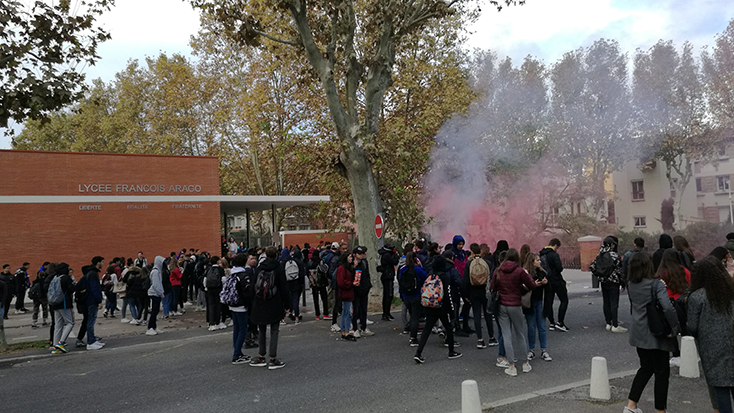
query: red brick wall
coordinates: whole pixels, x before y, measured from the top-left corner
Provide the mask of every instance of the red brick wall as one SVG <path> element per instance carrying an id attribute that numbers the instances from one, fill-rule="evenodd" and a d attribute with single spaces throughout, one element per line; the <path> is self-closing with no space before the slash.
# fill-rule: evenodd
<path id="1" fill-rule="evenodd" d="M 579 243 L 580 255 L 581 259 L 580 262 L 581 270 L 585 271 L 589 271 L 589 267 L 591 263 L 596 257 L 599 252 L 601 245 L 601 241 L 584 241 Z"/>
<path id="2" fill-rule="evenodd" d="M 339 232 L 337 233 L 315 234 L 284 234 L 284 242 L 283 246 L 286 247 L 292 245 L 300 245 L 302 248 L 307 241 L 311 247 L 317 247 L 322 240 L 324 243 L 341 242 L 342 240 L 345 242 L 349 242 L 349 235 L 345 232 Z"/>
<path id="3" fill-rule="evenodd" d="M 95 255 L 102 255 L 108 260 L 115 256 L 134 257 L 140 249 L 151 262 L 156 255 L 165 255 L 183 248 L 197 248 L 218 253 L 220 232 L 220 210 L 217 202 L 197 202 L 200 208 L 174 208 L 174 203 L 147 202 L 129 203 L 90 203 L 36 204 L 0 204 L 0 226 L 4 235 L 0 237 L 0 264 L 8 263 L 15 269 L 24 261 L 29 261 L 33 273 L 45 261 L 66 261 L 78 272 Z M 210 157 L 177 157 L 163 156 L 0 151 L 0 195 L 219 195 L 218 159 Z M 117 184 L 165 185 L 164 193 L 115 192 Z M 78 184 L 111 184 L 112 193 L 79 193 Z M 168 192 L 171 185 L 193 185 L 200 185 L 200 192 L 188 193 Z M 99 205 L 100 210 L 79 210 L 86 205 Z M 142 205 L 145 209 L 134 209 L 130 207 Z"/>

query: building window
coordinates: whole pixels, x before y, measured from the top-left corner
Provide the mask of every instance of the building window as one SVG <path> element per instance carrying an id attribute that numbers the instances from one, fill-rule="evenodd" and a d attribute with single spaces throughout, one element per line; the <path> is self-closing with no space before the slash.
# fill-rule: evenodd
<path id="1" fill-rule="evenodd" d="M 700 192 L 704 192 L 702 190 L 702 182 L 701 178 L 696 178 L 696 191 L 700 193 Z"/>
<path id="2" fill-rule="evenodd" d="M 637 228 L 645 228 L 646 226 L 646 217 L 642 216 L 640 217 L 634 217 L 634 227 Z"/>
<path id="3" fill-rule="evenodd" d="M 631 182 L 632 186 L 632 200 L 635 201 L 644 201 L 644 190 L 643 181 L 633 181 Z"/>
<path id="4" fill-rule="evenodd" d="M 724 175 L 726 176 L 717 176 L 717 190 L 720 192 L 729 191 L 729 181 L 730 179 L 728 175 Z"/>

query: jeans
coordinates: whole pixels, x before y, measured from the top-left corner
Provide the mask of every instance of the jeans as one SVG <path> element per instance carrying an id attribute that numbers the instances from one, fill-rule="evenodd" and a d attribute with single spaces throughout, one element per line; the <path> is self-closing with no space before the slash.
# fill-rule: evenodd
<path id="1" fill-rule="evenodd" d="M 393 299 L 394 295 L 394 276 L 390 279 L 382 279 L 381 281 L 383 288 L 382 310 L 383 312 L 382 316 L 386 317 L 390 316 L 390 312 Z"/>
<path id="2" fill-rule="evenodd" d="M 418 339 L 418 333 L 419 321 L 421 317 L 423 312 L 423 308 L 420 302 L 420 297 L 409 297 L 404 300 L 404 304 L 410 314 L 410 339 Z M 450 330 L 450 328 L 445 328 L 446 330 Z"/>
<path id="3" fill-rule="evenodd" d="M 140 319 L 138 318 L 142 315 L 141 312 L 141 304 L 140 299 L 131 297 L 127 299 L 130 307 L 130 311 L 133 318 L 134 319 Z"/>
<path id="4" fill-rule="evenodd" d="M 299 317 L 300 315 L 300 309 L 299 304 L 300 296 L 302 291 L 299 287 L 299 289 L 291 292 L 292 303 L 291 304 L 291 311 L 294 315 L 295 317 Z"/>
<path id="5" fill-rule="evenodd" d="M 353 305 L 353 311 L 352 324 L 355 331 L 359 328 L 359 329 L 364 330 L 366 329 L 367 311 L 368 301 L 368 295 L 359 295 L 355 294 Z"/>
<path id="6" fill-rule="evenodd" d="M 26 290 L 25 286 L 21 289 L 16 291 L 16 301 L 15 306 L 16 310 L 19 310 L 24 309 L 24 303 L 26 291 Z"/>
<path id="7" fill-rule="evenodd" d="M 126 311 L 129 304 L 129 301 L 127 297 L 122 297 L 122 301 L 121 316 L 122 318 L 126 318 Z"/>
<path id="8" fill-rule="evenodd" d="M 500 305 L 499 317 L 501 326 L 503 333 L 502 339 L 504 346 L 507 360 L 510 364 L 514 364 L 515 356 L 515 349 L 513 342 L 521 346 L 517 349 L 522 356 L 519 360 L 526 360 L 528 352 L 527 345 L 528 342 L 525 333 L 527 329 L 523 315 L 521 306 L 508 306 Z"/>
<path id="9" fill-rule="evenodd" d="M 616 283 L 601 282 L 601 287 L 603 299 L 603 308 L 606 324 L 616 327 L 618 326 L 618 314 L 620 291 L 620 284 Z"/>
<path id="10" fill-rule="evenodd" d="M 277 348 L 279 332 L 279 321 L 269 325 L 271 333 L 270 338 L 270 345 L 269 354 L 271 358 L 275 358 L 277 355 Z M 266 354 L 266 334 L 268 325 L 258 325 L 259 333 L 259 355 L 264 358 Z"/>
<path id="11" fill-rule="evenodd" d="M 87 345 L 92 344 L 97 341 L 97 340 L 94 334 L 94 326 L 96 322 L 98 309 L 98 304 L 87 304 L 87 324 L 86 322 Z"/>
<path id="12" fill-rule="evenodd" d="M 734 394 L 734 387 L 714 387 L 716 395 L 716 398 L 720 413 L 732 413 L 732 405 L 731 401 Z"/>
<path id="13" fill-rule="evenodd" d="M 547 337 L 545 319 L 542 312 L 543 304 L 543 300 L 532 300 L 532 313 L 525 315 L 528 327 L 528 345 L 529 350 L 535 350 L 536 329 L 537 331 L 540 343 L 540 347 L 543 351 L 547 350 L 546 343 L 547 345 Z"/>
<path id="14" fill-rule="evenodd" d="M 86 307 L 86 305 L 84 305 L 84 310 L 82 314 L 82 321 L 80 324 L 80 329 L 77 336 L 77 340 L 81 341 L 82 340 L 83 340 L 87 332 L 87 328 L 89 316 L 89 311 Z"/>
<path id="15" fill-rule="evenodd" d="M 208 314 L 209 325 L 217 325 L 220 323 L 221 313 L 221 305 L 219 297 L 219 290 L 212 291 L 207 291 L 206 294 L 207 316 Z"/>
<path id="16" fill-rule="evenodd" d="M 117 297 L 115 293 L 109 292 L 105 292 L 106 301 L 105 310 L 106 313 L 113 315 L 116 308 L 116 299 Z"/>
<path id="17" fill-rule="evenodd" d="M 670 370 L 669 359 L 669 352 L 655 349 L 652 350 L 648 349 L 637 348 L 637 352 L 639 357 L 641 366 L 634 379 L 629 394 L 629 399 L 635 402 L 639 402 L 643 391 L 650 378 L 655 375 L 654 393 L 656 410 L 666 410 Z"/>
<path id="18" fill-rule="evenodd" d="M 160 310 L 161 301 L 161 297 L 150 297 L 151 303 L 151 309 L 148 321 L 148 329 L 157 329 L 157 324 L 156 319 L 158 314 Z"/>
<path id="19" fill-rule="evenodd" d="M 426 316 L 426 323 L 421 335 L 419 345 L 415 354 L 420 356 L 427 342 L 428 338 L 432 333 L 432 329 L 439 319 L 444 326 L 450 325 L 449 322 L 449 315 L 441 309 L 441 316 L 429 315 Z M 446 328 L 446 342 L 449 347 L 449 353 L 454 352 L 454 341 L 453 332 L 450 328 Z"/>
<path id="20" fill-rule="evenodd" d="M 560 282 L 551 282 L 550 287 L 545 292 L 545 301 L 546 305 L 544 308 L 544 314 L 549 320 L 551 324 L 555 324 L 553 311 L 554 297 L 557 296 L 560 301 L 560 305 L 558 311 L 558 324 L 564 325 L 565 317 L 569 303 L 566 283 L 564 281 Z"/>
<path id="21" fill-rule="evenodd" d="M 312 290 L 315 312 L 317 317 L 320 317 L 322 313 L 321 314 L 319 303 L 319 297 L 322 303 L 323 309 L 323 315 L 329 315 L 328 308 L 328 293 L 326 287 L 313 287 Z"/>
<path id="22" fill-rule="evenodd" d="M 74 325 L 74 318 L 73 309 L 67 309 L 65 310 L 54 310 L 54 315 L 55 321 L 53 343 L 56 344 L 63 344 L 71 333 Z"/>
<path id="23" fill-rule="evenodd" d="M 351 314 L 352 302 L 342 301 L 342 311 L 340 325 L 342 332 L 350 332 L 352 322 L 351 321 L 352 316 Z"/>
<path id="24" fill-rule="evenodd" d="M 172 291 L 170 295 L 169 310 L 169 311 L 173 312 L 177 312 L 179 307 L 179 298 L 181 289 L 181 285 L 176 285 L 172 286 Z M 183 308 L 183 305 L 181 305 L 181 308 Z"/>
<path id="25" fill-rule="evenodd" d="M 462 319 L 462 327 L 465 331 L 469 331 L 469 315 L 472 308 L 472 305 L 461 299 L 462 306 L 460 315 Z M 474 314 L 474 318 L 481 318 L 475 312 Z"/>
<path id="26" fill-rule="evenodd" d="M 164 296 L 162 300 L 161 301 L 163 309 L 163 312 L 164 316 L 168 316 L 170 312 L 170 305 L 171 293 L 167 293 L 169 294 L 164 294 Z"/>
<path id="27" fill-rule="evenodd" d="M 32 319 L 35 323 L 38 319 L 39 311 L 42 307 L 43 320 L 45 323 L 48 316 L 49 309 L 48 304 L 46 301 L 37 300 L 33 300 L 34 305 Z M 53 318 L 53 313 L 52 316 Z"/>
<path id="28" fill-rule="evenodd" d="M 482 327 L 482 314 L 484 315 L 485 323 L 487 327 L 489 338 L 494 338 L 494 330 L 492 320 L 492 315 L 488 313 L 487 308 L 488 301 L 486 295 L 479 297 L 472 297 L 471 305 L 474 316 L 474 324 L 478 340 L 483 340 Z"/>
<path id="29" fill-rule="evenodd" d="M 232 361 L 233 361 L 242 356 L 243 356 L 242 350 L 247 332 L 248 324 L 248 312 L 238 312 L 232 311 L 233 329 L 233 343 L 234 349 Z"/>

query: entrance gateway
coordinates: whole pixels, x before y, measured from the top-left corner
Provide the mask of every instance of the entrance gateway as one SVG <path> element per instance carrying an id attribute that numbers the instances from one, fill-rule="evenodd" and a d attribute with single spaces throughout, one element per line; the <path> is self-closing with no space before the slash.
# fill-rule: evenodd
<path id="1" fill-rule="evenodd" d="M 79 275 L 92 256 L 101 255 L 108 260 L 121 256 L 134 258 L 140 250 L 152 262 L 153 257 L 192 248 L 208 251 L 213 255 L 219 255 L 222 216 L 233 215 L 331 201 L 328 196 L 243 196 L 219 195 L 219 158 L 213 157 L 56 152 L 0 150 L 0 224 L 7 236 L 0 238 L 0 261 L 16 267 L 26 260 L 36 269 L 45 261 L 66 261 Z"/>

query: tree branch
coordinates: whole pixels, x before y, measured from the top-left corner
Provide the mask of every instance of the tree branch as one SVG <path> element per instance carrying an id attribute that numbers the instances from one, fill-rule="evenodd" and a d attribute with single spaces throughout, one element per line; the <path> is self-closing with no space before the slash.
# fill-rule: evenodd
<path id="1" fill-rule="evenodd" d="M 266 38 L 272 41 L 283 44 L 295 46 L 300 46 L 303 44 L 301 43 L 296 41 L 281 39 L 270 35 L 264 32 L 255 29 L 251 29 L 253 33 Z"/>

